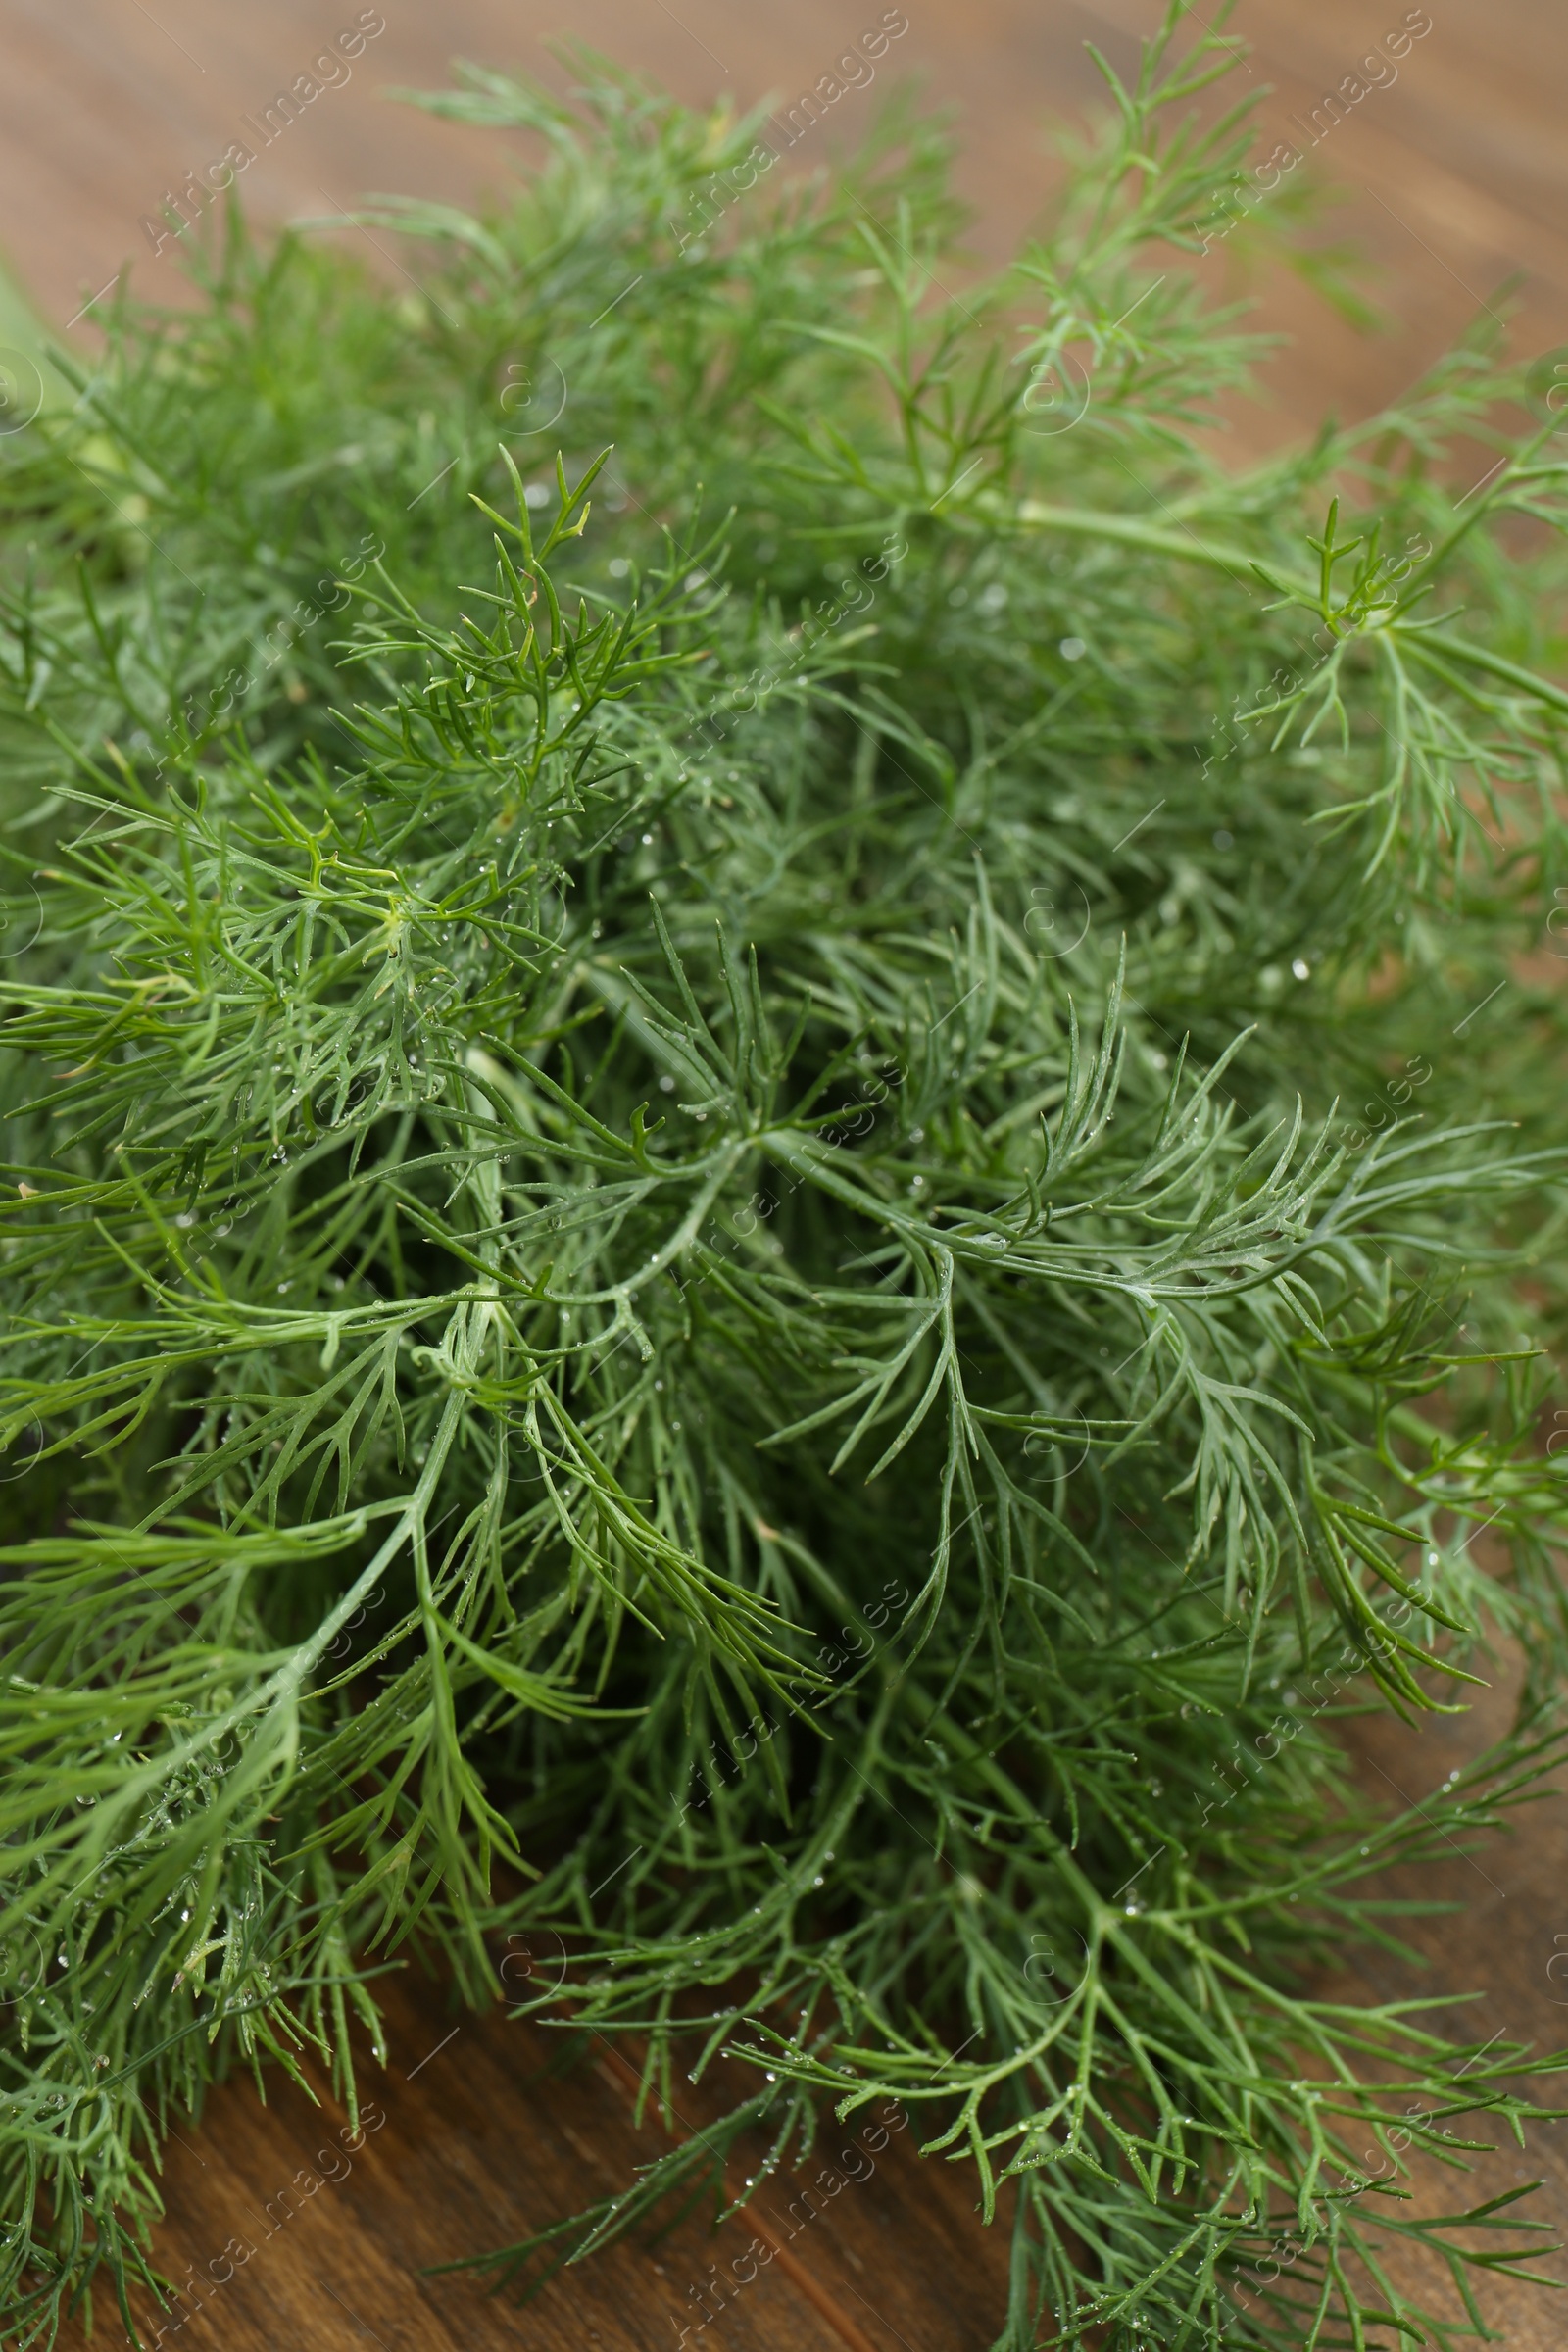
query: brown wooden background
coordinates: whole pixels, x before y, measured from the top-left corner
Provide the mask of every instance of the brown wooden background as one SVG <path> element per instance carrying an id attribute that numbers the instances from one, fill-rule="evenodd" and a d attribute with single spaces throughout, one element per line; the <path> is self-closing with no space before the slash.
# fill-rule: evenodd
<path id="1" fill-rule="evenodd" d="M 1313 166 L 1345 193 L 1332 223 L 1363 245 L 1385 318 L 1375 336 L 1358 335 L 1276 270 L 1261 287 L 1264 323 L 1288 327 L 1298 340 L 1271 370 L 1275 413 L 1240 427 L 1250 441 L 1367 410 L 1438 355 L 1512 273 L 1522 277 L 1519 340 L 1533 351 L 1568 334 L 1568 145 L 1560 124 L 1568 84 L 1568 14 L 1549 0 L 1431 0 L 1432 31 L 1412 46 L 1393 86 L 1375 90 L 1323 141 Z M 0 246 L 54 322 L 64 323 L 130 259 L 145 288 L 177 282 L 171 251 L 154 261 L 138 223 L 186 171 L 220 156 L 243 116 L 266 105 L 357 12 L 355 0 L 0 0 Z M 379 94 L 390 86 L 438 86 L 454 55 L 561 79 L 545 42 L 580 39 L 656 75 L 689 101 L 795 99 L 882 10 L 877 0 L 795 0 L 788 10 L 743 0 L 384 0 L 385 31 L 366 48 L 347 85 L 327 92 L 243 175 L 246 203 L 265 220 L 309 216 L 377 188 L 463 202 L 505 176 L 508 140 L 417 115 Z M 908 0 L 909 28 L 881 61 L 880 81 L 914 73 L 955 113 L 962 150 L 960 184 L 978 209 L 977 248 L 999 255 L 1032 218 L 1051 179 L 1048 121 L 1080 110 L 1100 86 L 1082 47 L 1091 38 L 1122 69 L 1159 13 L 1160 0 Z M 1244 0 L 1232 26 L 1254 50 L 1237 83 L 1273 87 L 1259 114 L 1259 157 L 1403 19 L 1406 0 Z M 879 92 L 845 97 L 813 138 L 846 139 Z M 90 344 L 90 314 L 71 334 Z"/>
<path id="2" fill-rule="evenodd" d="M 348 2347 L 675 2348 L 699 2285 L 760 2229 L 779 2252 L 704 2333 L 729 2352 L 848 2345 L 856 2352 L 984 2352 L 1000 2310 L 1005 2247 L 973 2220 L 963 2173 L 913 2162 L 904 2135 L 805 2229 L 788 2214 L 795 2183 L 773 2182 L 759 2211 L 712 2239 L 695 2220 L 660 2248 L 623 2248 L 557 2282 L 522 2312 L 465 2278 L 426 2279 L 420 2267 L 509 2241 L 622 2183 L 662 2138 L 657 2124 L 635 2129 L 620 2064 L 607 2049 L 566 2077 L 542 2074 L 550 2038 L 538 2029 L 450 2013 L 438 1989 L 407 1981 L 392 1998 L 390 2067 L 374 2087 L 386 2119 L 339 2178 L 291 2210 L 279 2194 L 334 2139 L 342 2117 L 274 2081 L 267 2106 L 236 2082 L 171 2144 L 160 2259 L 173 2278 L 221 2261 L 231 2238 L 254 2251 L 189 2323 L 198 2343 L 348 2352 Z M 1270 405 L 1235 421 L 1239 452 L 1369 409 L 1399 387 L 1516 278 L 1515 343 L 1529 353 L 1568 340 L 1568 13 L 1544 0 L 1431 0 L 1432 30 L 1322 144 L 1315 163 L 1344 199 L 1329 224 L 1364 248 L 1382 322 L 1357 334 L 1280 270 L 1258 285 L 1263 320 L 1296 338 L 1268 371 Z M 132 258 L 140 285 L 175 294 L 174 265 L 152 257 L 137 224 L 188 169 L 211 160 L 357 9 L 320 0 L 0 0 L 0 245 L 45 318 L 86 350 L 94 329 L 80 306 Z M 787 13 L 755 0 L 384 0 L 385 32 L 244 176 L 252 213 L 275 222 L 388 189 L 464 202 L 506 174 L 509 144 L 388 105 L 387 85 L 436 85 L 452 55 L 561 78 L 543 43 L 554 34 L 593 43 L 694 100 L 795 98 L 881 10 L 841 0 L 796 0 Z M 1098 87 L 1081 46 L 1089 37 L 1124 68 L 1158 10 L 1150 0 L 907 0 L 908 32 L 890 49 L 881 77 L 916 72 L 956 114 L 978 253 L 998 256 L 1027 223 L 1051 182 L 1047 119 L 1079 110 Z M 1485 1851 L 1427 1871 L 1397 1891 L 1454 1902 L 1453 1915 L 1420 1929 L 1424 1970 L 1379 1958 L 1345 1981 L 1346 1998 L 1475 1991 L 1471 2032 L 1568 2041 L 1568 1989 L 1545 1971 L 1568 1942 L 1568 1821 L 1555 1795 Z M 1259 155 L 1402 20 L 1403 0 L 1246 0 L 1231 27 L 1253 45 L 1248 76 L 1264 85 Z M 1495 1697 L 1467 1722 L 1373 1729 L 1361 1743 L 1368 1787 L 1421 1801 L 1506 1705 L 1506 1669 Z M 1568 2234 L 1568 2125 L 1490 2160 L 1488 2184 L 1544 2176 L 1538 2211 Z M 1568 2302 L 1506 2290 L 1495 2302 L 1510 2346 L 1536 2352 L 1568 2342 Z M 1414 2182 L 1422 2211 L 1445 2211 L 1467 2198 L 1428 2171 Z M 851 136 L 864 93 L 847 97 L 818 136 Z M 96 2342 L 121 2341 L 119 2318 L 100 2309 Z"/>

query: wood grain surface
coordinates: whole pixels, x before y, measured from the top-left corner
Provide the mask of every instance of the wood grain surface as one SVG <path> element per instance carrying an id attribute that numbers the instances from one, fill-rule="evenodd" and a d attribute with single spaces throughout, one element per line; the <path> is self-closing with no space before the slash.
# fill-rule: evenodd
<path id="1" fill-rule="evenodd" d="M 561 2278 L 523 2309 L 466 2273 L 431 2278 L 424 2269 L 511 2241 L 623 2184 L 665 2137 L 658 2121 L 634 2122 L 623 2060 L 598 2046 L 569 2072 L 550 2071 L 557 2043 L 539 2027 L 451 2012 L 439 1988 L 409 1976 L 390 1991 L 391 2060 L 370 2086 L 382 2122 L 352 2149 L 341 2113 L 272 2079 L 265 2107 L 245 2080 L 228 2084 L 169 2142 L 159 2260 L 171 2278 L 207 2278 L 188 2342 L 335 2352 L 352 2347 L 677 2348 L 718 2262 L 757 2271 L 704 2328 L 703 2340 L 735 2351 L 983 2352 L 1004 2292 L 1005 2237 L 978 2227 L 963 2173 L 913 2160 L 909 2134 L 892 2136 L 859 2181 L 860 2159 L 825 2150 L 835 2187 L 808 2221 L 788 2179 L 715 2235 L 696 2217 L 657 2246 L 624 2245 Z M 1339 192 L 1324 226 L 1364 250 L 1380 325 L 1361 334 L 1278 267 L 1250 286 L 1230 246 L 1200 264 L 1293 342 L 1266 369 L 1266 403 L 1229 418 L 1238 454 L 1374 408 L 1490 309 L 1529 354 L 1568 341 L 1568 13 L 1542 0 L 1431 0 L 1431 25 L 1386 81 L 1320 131 L 1321 102 L 1406 16 L 1399 0 L 1246 0 L 1230 28 L 1253 47 L 1242 77 L 1262 88 L 1256 155 L 1290 139 Z M 0 0 L 0 239 L 21 281 L 67 343 L 92 347 L 92 298 L 129 265 L 142 291 L 177 299 L 178 273 L 139 225 L 188 170 L 215 158 L 357 11 L 348 0 Z M 389 87 L 438 85 L 453 54 L 561 81 L 547 39 L 585 40 L 695 101 L 792 101 L 881 10 L 841 0 L 797 0 L 787 13 L 748 0 L 384 0 L 385 30 L 245 174 L 246 205 L 263 223 L 333 210 L 373 189 L 468 203 L 525 160 L 525 141 L 466 131 L 388 102 Z M 1000 257 L 1025 228 L 1053 185 L 1049 120 L 1079 115 L 1098 87 L 1085 39 L 1126 68 L 1156 0 L 906 0 L 909 24 L 879 76 L 915 74 L 954 114 L 978 257 Z M 1568 1943 L 1568 1819 L 1559 1790 L 1476 1853 L 1400 1879 L 1390 1891 L 1453 1907 L 1414 1928 L 1424 1964 L 1376 1955 L 1338 1985 L 1345 1999 L 1472 1995 L 1461 2031 L 1555 2044 L 1568 2038 L 1568 1987 L 1546 1972 Z M 1511 1682 L 1503 1661 L 1494 1694 L 1468 1719 L 1368 1726 L 1358 1742 L 1366 1786 L 1421 1802 L 1502 1718 Z M 1568 2124 L 1485 2161 L 1488 2186 L 1544 2178 L 1535 2212 L 1568 2233 Z M 1493 2304 L 1512 2352 L 1553 2352 L 1568 2339 L 1563 2301 L 1503 2285 Z M 1428 2166 L 1412 2181 L 1418 2211 L 1448 2211 L 1473 2193 Z M 820 131 L 824 155 L 865 119 L 877 93 L 850 96 Z M 99 2305 L 96 2344 L 121 2341 L 120 2318 Z M 410 264 L 383 246 L 371 263 L 392 272 Z M 682 2129 L 700 2128 L 707 2110 L 695 2093 Z"/>
<path id="2" fill-rule="evenodd" d="M 388 2352 L 499 2352 L 504 2345 L 541 2352 L 987 2352 L 1005 2301 L 1006 2224 L 986 2230 L 974 2213 L 967 2170 L 915 2158 L 912 2132 L 880 2111 L 828 2134 L 805 2173 L 776 2175 L 750 2209 L 713 2230 L 708 2207 L 659 2242 L 624 2242 L 557 2277 L 526 2306 L 482 2274 L 431 2270 L 508 2245 L 628 2185 L 638 2165 L 707 2123 L 751 2082 L 741 2068 L 678 2097 L 673 2118 L 636 2117 L 635 2049 L 454 2006 L 439 1987 L 412 1971 L 383 1982 L 389 2063 L 366 2066 L 361 2145 L 321 2082 L 316 2100 L 271 2075 L 265 2106 L 247 2078 L 220 2087 L 201 2123 L 178 2118 L 164 2157 L 168 2217 L 155 2245 L 161 2271 L 190 2296 L 160 2315 L 149 2296 L 136 2299 L 146 2344 L 190 2326 L 185 2350 L 345 2352 L 376 2342 Z M 1423 1996 L 1441 2003 L 1434 2018 L 1461 2038 L 1523 2040 L 1544 2055 L 1568 2042 L 1568 1791 L 1554 1785 L 1502 1834 L 1442 1863 L 1380 1876 L 1368 1890 L 1439 1911 L 1398 1925 L 1423 1957 L 1362 1956 L 1318 1990 L 1349 2004 Z M 1434 1718 L 1415 1728 L 1369 1717 L 1353 1733 L 1365 1786 L 1393 1808 L 1425 1801 L 1505 1726 L 1517 1682 L 1505 1649 L 1493 1662 L 1493 1686 L 1466 1718 Z M 1436 2218 L 1530 2180 L 1544 2183 L 1528 2211 L 1568 2238 L 1568 2123 L 1545 2123 L 1460 2172 L 1417 2162 L 1407 2182 L 1414 2214 Z M 1558 2352 L 1568 2337 L 1568 2307 L 1555 2295 L 1501 2279 L 1488 2288 L 1487 2313 L 1512 2352 Z M 92 2335 L 78 2323 L 61 2336 L 65 2352 L 122 2342 L 120 2316 L 100 2303 Z M 1392 2269 L 1443 2303 L 1443 2278 L 1396 2254 Z M 1568 2078 L 1542 2077 L 1537 2092 L 1563 2105 Z M 730 2180 L 757 2168 L 760 2146 L 731 2165 Z"/>
<path id="3" fill-rule="evenodd" d="M 223 2087 L 201 2129 L 185 2118 L 167 2153 L 168 2227 L 159 2234 L 158 2261 L 185 2296 L 161 2315 L 149 2295 L 134 2300 L 146 2343 L 190 2328 L 185 2346 L 220 2344 L 226 2352 L 270 2352 L 279 2344 L 334 2352 L 377 2342 L 392 2352 L 493 2352 L 524 2344 L 540 2352 L 673 2352 L 683 2335 L 736 2352 L 985 2352 L 1005 2295 L 1005 2242 L 978 2230 L 954 2172 L 915 2160 L 897 2113 L 829 2132 L 804 2172 L 778 2175 L 749 2209 L 714 2231 L 710 2203 L 655 2243 L 646 2231 L 555 2278 L 526 2305 L 483 2275 L 425 2272 L 508 2244 L 627 2186 L 637 2167 L 721 2111 L 717 2083 L 677 2098 L 673 2123 L 636 2118 L 637 2076 L 620 2049 L 596 2036 L 585 2051 L 543 2028 L 451 2008 L 427 1982 L 400 1981 L 390 1988 L 387 2069 L 369 2068 L 359 2134 L 323 2088 L 318 2103 L 270 2076 L 265 2108 L 245 2081 Z M 99 2306 L 96 2343 L 122 2341 L 120 2315 Z"/>
<path id="4" fill-rule="evenodd" d="M 1293 338 L 1267 371 L 1269 405 L 1234 418 L 1247 449 L 1314 427 L 1324 413 L 1362 415 L 1432 361 L 1515 279 L 1515 341 L 1532 352 L 1568 337 L 1568 145 L 1558 127 L 1568 84 L 1568 14 L 1543 0 L 1432 0 L 1432 28 L 1345 118 L 1315 132 L 1312 110 L 1401 24 L 1403 0 L 1244 0 L 1231 29 L 1250 50 L 1235 82 L 1261 91 L 1256 156 L 1288 138 L 1309 153 L 1308 169 L 1338 192 L 1324 229 L 1363 249 L 1381 320 L 1375 334 L 1356 332 L 1284 270 L 1272 266 L 1249 288 L 1230 246 L 1216 247 L 1201 266 L 1261 300 L 1260 322 Z M 130 265 L 142 289 L 175 296 L 180 278 L 172 247 L 155 259 L 141 224 L 188 171 L 214 160 L 357 12 L 350 0 L 273 0 L 245 9 L 228 0 L 0 0 L 6 72 L 0 77 L 0 245 L 50 319 L 87 348 L 93 319 L 80 306 Z M 505 180 L 527 142 L 433 120 L 388 99 L 391 88 L 441 85 L 454 55 L 563 81 L 549 40 L 586 41 L 696 102 L 792 102 L 881 11 L 868 0 L 796 0 L 787 12 L 736 0 L 444 0 L 440 8 L 384 0 L 385 28 L 354 63 L 350 80 L 325 92 L 261 153 L 242 180 L 247 207 L 264 222 L 313 216 L 385 189 L 465 203 Z M 976 209 L 975 251 L 994 259 L 1013 247 L 1053 184 L 1052 123 L 1079 116 L 1101 87 L 1083 44 L 1092 39 L 1123 70 L 1158 14 L 1157 0 L 908 0 L 909 30 L 889 48 L 872 88 L 850 93 L 797 150 L 797 162 L 854 138 L 890 81 L 914 74 L 955 117 L 960 185 Z M 377 267 L 405 267 L 382 242 Z"/>

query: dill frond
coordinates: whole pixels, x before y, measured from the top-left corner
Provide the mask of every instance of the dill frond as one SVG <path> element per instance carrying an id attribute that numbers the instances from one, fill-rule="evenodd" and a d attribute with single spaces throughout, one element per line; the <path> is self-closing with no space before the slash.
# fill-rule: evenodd
<path id="1" fill-rule="evenodd" d="M 652 2093 L 726 2049 L 760 2083 L 710 2147 L 760 2120 L 787 2165 L 824 2113 L 896 2096 L 1014 2233 L 1001 2347 L 1359 2344 L 1377 2321 L 1456 2340 L 1385 2268 L 1380 2243 L 1429 2247 L 1459 2282 L 1525 2264 L 1538 2225 L 1484 2208 L 1503 2247 L 1346 2186 L 1371 2138 L 1390 2167 L 1533 2115 L 1521 2046 L 1454 2042 L 1408 2001 L 1351 2013 L 1311 1990 L 1326 1955 L 1396 1932 L 1368 1875 L 1507 1816 L 1561 1754 L 1563 1474 L 1540 1444 L 1564 1200 L 1556 998 L 1518 967 L 1567 883 L 1554 624 L 1564 497 L 1544 374 L 1470 345 L 1387 415 L 1236 476 L 1207 456 L 1201 428 L 1253 351 L 1185 261 L 1246 154 L 1242 116 L 1195 128 L 1190 104 L 1230 54 L 1176 8 L 1018 266 L 955 297 L 942 141 L 897 107 L 858 159 L 805 182 L 766 163 L 762 121 L 690 113 L 589 59 L 569 104 L 478 71 L 427 106 L 546 133 L 551 160 L 484 219 L 385 202 L 366 217 L 416 239 L 423 295 L 389 293 L 297 235 L 259 251 L 236 213 L 198 256 L 199 307 L 159 316 L 122 297 L 102 363 L 1 455 L 6 832 L 0 1438 L 5 1443 L 3 2083 L 6 2325 L 34 2343 L 77 2298 L 149 2280 L 160 2135 L 227 2067 L 319 2058 L 355 2111 L 354 2025 L 376 2031 L 374 1972 L 406 1946 L 489 2000 L 509 1936 L 559 1936 L 577 2023 L 641 2036 Z M 1488 1619 L 1526 1645 L 1517 1728 L 1420 1814 L 1367 1817 L 1332 1731 L 1348 1707 L 1462 1705 Z M 572 2241 L 581 2253 L 693 2184 L 680 2147 Z M 1502 462 L 1466 497 L 1454 456 L 1493 439 Z"/>

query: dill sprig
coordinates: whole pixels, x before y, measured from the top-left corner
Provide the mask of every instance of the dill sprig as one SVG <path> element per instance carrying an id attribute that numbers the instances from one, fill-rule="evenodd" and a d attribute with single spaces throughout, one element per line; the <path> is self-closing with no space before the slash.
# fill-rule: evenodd
<path id="1" fill-rule="evenodd" d="M 1523 2047 L 1456 2039 L 1426 2002 L 1348 2010 L 1314 1993 L 1312 1970 L 1358 1936 L 1396 1949 L 1403 1913 L 1366 1881 L 1507 1817 L 1560 1755 L 1562 1476 L 1539 1443 L 1563 1200 L 1554 999 L 1517 966 L 1562 890 L 1561 691 L 1547 682 L 1562 500 L 1547 366 L 1508 368 L 1478 337 L 1388 414 L 1237 475 L 1206 454 L 1214 393 L 1245 383 L 1253 346 L 1204 296 L 1201 224 L 1243 166 L 1246 122 L 1192 114 L 1232 49 L 1172 10 L 1036 242 L 999 278 L 954 295 L 943 142 L 902 105 L 841 172 L 775 179 L 762 118 L 687 112 L 591 59 L 567 102 L 477 71 L 425 106 L 547 134 L 550 161 L 482 220 L 408 203 L 364 216 L 412 237 L 423 292 L 391 294 L 296 235 L 259 251 L 236 212 L 193 258 L 201 303 L 170 316 L 122 300 L 74 406 L 5 443 L 4 1444 L 6 2315 L 30 2343 L 78 2299 L 149 2281 L 162 2132 L 231 2065 L 320 2061 L 355 2114 L 354 2025 L 377 2036 L 374 1978 L 405 1945 L 489 2000 L 511 1945 L 557 1949 L 575 2023 L 638 2036 L 654 2100 L 724 2051 L 758 2069 L 757 2094 L 593 2214 L 485 2258 L 507 2270 L 629 2230 L 760 2123 L 786 2166 L 824 2113 L 895 2095 L 1014 2233 L 1003 2345 L 1358 2345 L 1379 2322 L 1454 2342 L 1380 2250 L 1402 2241 L 1470 2279 L 1525 2267 L 1538 2226 L 1498 2202 L 1437 2223 L 1366 2181 L 1364 2149 L 1449 2159 L 1532 2115 Z M 1348 1708 L 1461 1706 L 1488 1619 L 1527 1646 L 1517 1728 L 1419 1813 L 1366 1813 L 1333 1731 Z M 1480 442 L 1502 455 L 1473 493 L 1454 467 Z"/>

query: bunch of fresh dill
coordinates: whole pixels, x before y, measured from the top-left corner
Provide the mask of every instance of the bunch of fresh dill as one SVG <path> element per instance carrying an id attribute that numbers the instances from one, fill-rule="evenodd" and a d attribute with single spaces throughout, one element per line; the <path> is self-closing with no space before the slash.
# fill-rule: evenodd
<path id="1" fill-rule="evenodd" d="M 577 2021 L 636 2035 L 654 2091 L 721 2049 L 756 2062 L 757 2096 L 554 2244 L 570 2250 L 629 2228 L 760 2123 L 788 2167 L 824 2111 L 895 2094 L 1015 2233 L 1005 2347 L 1358 2344 L 1379 2313 L 1450 2343 L 1378 2250 L 1403 2241 L 1468 2274 L 1516 2258 L 1346 2182 L 1370 2139 L 1399 2167 L 1529 2114 L 1521 2047 L 1454 2042 L 1405 2005 L 1352 2014 L 1313 1996 L 1312 1966 L 1383 1917 L 1358 1883 L 1499 1814 L 1556 1755 L 1563 1476 L 1538 1446 L 1563 1195 L 1555 999 L 1515 968 L 1567 881 L 1550 613 L 1564 503 L 1546 384 L 1467 346 L 1390 414 L 1238 477 L 1205 455 L 1204 418 L 1251 352 L 1204 290 L 1204 225 L 1241 171 L 1243 123 L 1190 119 L 1230 52 L 1172 11 L 1037 243 L 1002 277 L 955 296 L 942 142 L 904 111 L 842 172 L 787 182 L 757 121 L 689 114 L 588 60 L 570 105 L 474 72 L 439 112 L 544 133 L 550 162 L 488 219 L 390 206 L 428 292 L 393 296 L 296 237 L 261 254 L 231 218 L 181 313 L 122 309 L 74 405 L 4 444 L 4 2037 L 0 2096 L 8 2326 L 34 2342 L 74 2298 L 146 2277 L 160 2132 L 229 2063 L 322 2053 L 352 2107 L 351 2026 L 376 2023 L 367 1966 L 407 1939 L 487 2000 L 508 1936 L 558 1935 Z M 1518 1732 L 1418 1816 L 1363 1818 L 1328 1725 L 1351 1703 L 1456 1704 L 1483 1611 L 1529 1646 Z"/>

